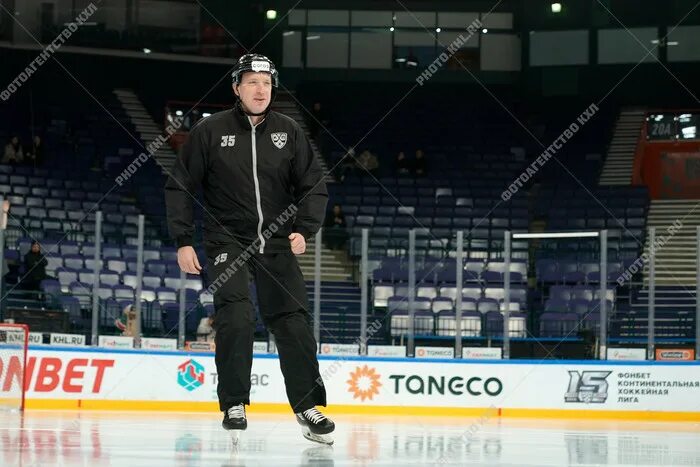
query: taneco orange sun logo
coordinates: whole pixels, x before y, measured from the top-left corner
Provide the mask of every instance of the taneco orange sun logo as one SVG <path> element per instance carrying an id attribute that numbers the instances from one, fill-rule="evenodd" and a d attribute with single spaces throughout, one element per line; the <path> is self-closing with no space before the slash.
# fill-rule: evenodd
<path id="1" fill-rule="evenodd" d="M 372 400 L 374 396 L 379 394 L 379 389 L 382 385 L 379 380 L 380 376 L 374 368 L 369 368 L 366 364 L 362 367 L 357 367 L 354 372 L 349 373 L 351 378 L 347 381 L 349 387 L 348 391 L 353 393 L 355 399 L 360 398 L 363 402 L 367 399 Z"/>

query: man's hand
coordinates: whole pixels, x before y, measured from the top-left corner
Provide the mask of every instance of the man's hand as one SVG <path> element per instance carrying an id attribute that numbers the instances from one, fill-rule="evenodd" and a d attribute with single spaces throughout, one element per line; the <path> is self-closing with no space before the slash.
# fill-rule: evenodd
<path id="1" fill-rule="evenodd" d="M 188 273 L 195 274 L 199 274 L 202 269 L 200 265 L 195 251 L 192 246 L 185 246 L 178 249 L 177 254 L 178 264 L 181 270 Z"/>
<path id="2" fill-rule="evenodd" d="M 292 251 L 295 255 L 299 255 L 304 253 L 306 249 L 306 244 L 304 236 L 298 233 L 292 233 L 288 237 L 290 241 Z"/>

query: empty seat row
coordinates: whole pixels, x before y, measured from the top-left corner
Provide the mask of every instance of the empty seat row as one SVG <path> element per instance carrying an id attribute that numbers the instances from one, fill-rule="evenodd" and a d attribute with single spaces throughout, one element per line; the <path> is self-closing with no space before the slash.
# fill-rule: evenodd
<path id="1" fill-rule="evenodd" d="M 48 258 L 53 257 L 62 257 L 64 261 L 68 258 L 77 261 L 83 260 L 90 261 L 94 259 L 95 249 L 95 245 L 91 243 L 80 243 L 66 240 L 59 243 L 46 242 L 42 242 L 42 249 Z M 121 245 L 105 243 L 101 247 L 101 252 L 103 260 L 135 259 L 137 256 L 137 247 L 130 245 Z M 143 251 L 144 261 L 156 260 L 177 261 L 177 255 L 176 248 L 150 248 L 146 247 Z M 19 248 L 20 255 L 23 256 L 29 251 L 33 240 L 28 238 L 20 238 L 17 243 Z M 75 268 L 78 266 L 67 266 Z"/>
<path id="2" fill-rule="evenodd" d="M 374 307 L 383 307 L 388 306 L 389 299 L 396 296 L 405 297 L 409 296 L 409 288 L 405 286 L 375 285 L 372 289 Z M 500 302 L 505 299 L 505 288 L 490 287 L 482 288 L 477 286 L 461 287 L 461 294 L 463 299 L 479 300 L 483 298 L 488 299 L 492 299 Z M 443 286 L 439 287 L 427 286 L 419 286 L 415 288 L 416 299 L 425 299 L 432 300 L 438 298 L 448 298 L 453 304 L 457 298 L 458 288 L 453 286 Z M 527 289 L 524 287 L 514 287 L 510 289 L 510 301 L 520 303 L 524 309 L 527 302 Z"/>
<path id="3" fill-rule="evenodd" d="M 67 292 L 70 284 L 76 282 L 91 284 L 95 283 L 95 276 L 93 271 L 89 269 L 78 270 L 63 268 L 58 268 L 55 272 L 57 278 L 64 292 Z M 138 284 L 136 272 L 128 272 L 118 273 L 114 271 L 104 270 L 99 275 L 100 284 L 107 286 L 128 285 L 135 288 Z M 181 281 L 178 274 L 177 276 L 163 277 L 159 275 L 148 273 L 144 273 L 142 279 L 142 285 L 154 288 L 164 286 L 179 289 Z M 197 290 L 201 290 L 203 287 L 201 276 L 191 275 L 186 278 L 185 287 Z"/>
<path id="4" fill-rule="evenodd" d="M 466 310 L 461 317 L 461 336 L 466 337 L 497 337 L 503 335 L 504 321 L 503 313 L 497 311 L 490 311 L 484 314 Z M 443 311 L 436 315 L 431 312 L 417 311 L 414 315 L 414 335 L 419 336 L 452 336 L 456 334 L 456 316 L 455 312 Z M 409 318 L 407 313 L 398 311 L 390 317 L 390 333 L 392 337 L 403 337 L 409 333 Z M 522 338 L 527 337 L 527 329 L 526 316 L 521 313 L 512 313 L 509 318 L 509 337 L 514 338 Z"/>
<path id="5" fill-rule="evenodd" d="M 63 210 L 82 210 L 84 215 L 88 212 L 100 210 L 104 212 L 127 214 L 138 213 L 138 209 L 133 203 L 117 202 L 108 202 L 84 201 L 54 198 L 27 200 L 21 197 L 13 196 L 9 196 L 5 198 L 11 203 L 11 208 L 10 213 L 15 216 L 19 216 L 28 215 L 28 208 L 39 208 Z M 91 218 L 94 219 L 94 214 L 91 214 Z"/>
<path id="6" fill-rule="evenodd" d="M 65 256 L 48 256 L 46 270 L 54 272 L 60 269 L 81 270 L 85 269 L 93 272 L 95 263 L 94 258 L 86 257 L 79 255 L 67 255 Z M 180 269 L 176 261 L 167 261 L 155 260 L 146 260 L 144 264 L 144 272 L 164 276 L 170 276 L 179 277 L 180 273 Z M 120 258 L 116 258 L 110 257 L 103 260 L 98 260 L 99 265 L 97 269 L 105 269 L 120 274 L 127 271 L 136 272 L 138 264 L 135 257 L 127 260 Z"/>

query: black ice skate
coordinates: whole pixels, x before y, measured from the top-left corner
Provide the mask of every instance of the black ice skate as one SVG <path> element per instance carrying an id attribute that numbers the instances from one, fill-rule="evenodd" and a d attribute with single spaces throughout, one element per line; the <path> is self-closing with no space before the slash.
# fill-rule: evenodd
<path id="1" fill-rule="evenodd" d="M 333 444 L 333 440 L 328 434 L 334 431 L 335 427 L 334 423 L 315 408 L 311 408 L 300 413 L 295 414 L 298 422 L 302 427 L 302 433 L 305 438 L 312 441 L 324 444 L 331 445 Z"/>
<path id="2" fill-rule="evenodd" d="M 223 428 L 230 431 L 234 443 L 238 441 L 238 434 L 247 428 L 247 422 L 244 404 L 239 404 L 224 411 L 224 418 L 222 422 Z"/>

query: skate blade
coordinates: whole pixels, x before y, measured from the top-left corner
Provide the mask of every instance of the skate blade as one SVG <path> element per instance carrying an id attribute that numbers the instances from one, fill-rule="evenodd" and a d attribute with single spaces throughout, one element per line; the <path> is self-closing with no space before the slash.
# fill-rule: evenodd
<path id="1" fill-rule="evenodd" d="M 333 439 L 327 435 L 320 435 L 312 433 L 307 427 L 302 427 L 302 433 L 305 438 L 311 441 L 319 443 L 330 446 L 334 443 Z"/>
<path id="2" fill-rule="evenodd" d="M 243 430 L 229 430 L 229 434 L 233 443 L 234 447 L 235 446 L 239 443 L 240 439 L 240 435 Z"/>

